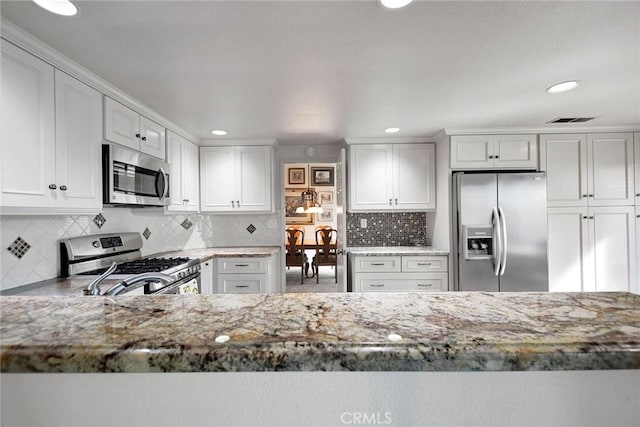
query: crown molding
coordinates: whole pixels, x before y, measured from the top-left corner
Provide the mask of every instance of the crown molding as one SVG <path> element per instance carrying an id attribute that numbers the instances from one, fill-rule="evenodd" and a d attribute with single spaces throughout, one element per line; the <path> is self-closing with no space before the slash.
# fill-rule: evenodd
<path id="1" fill-rule="evenodd" d="M 368 144 L 387 144 L 416 143 L 422 143 L 435 142 L 436 139 L 432 136 L 426 136 L 424 137 L 386 137 L 364 138 L 346 138 L 344 139 L 347 145 Z"/>
<path id="2" fill-rule="evenodd" d="M 448 136 L 453 135 L 478 135 L 501 134 L 535 134 L 582 133 L 603 133 L 626 132 L 636 132 L 640 131 L 640 125 L 634 125 L 612 126 L 581 126 L 577 125 L 573 126 L 543 127 L 521 128 L 506 128 L 462 129 L 444 129 L 444 133 Z"/>
<path id="3" fill-rule="evenodd" d="M 269 138 L 239 139 L 219 139 L 201 139 L 199 146 L 208 146 L 210 147 L 221 146 L 278 146 L 277 141 L 273 138 Z"/>
<path id="4" fill-rule="evenodd" d="M 2 38 L 75 78 L 107 96 L 113 99 L 171 130 L 175 133 L 194 142 L 200 141 L 195 135 L 157 113 L 148 107 L 105 80 L 64 55 L 42 41 L 6 19 L 2 17 L 0 28 L 0 34 Z"/>

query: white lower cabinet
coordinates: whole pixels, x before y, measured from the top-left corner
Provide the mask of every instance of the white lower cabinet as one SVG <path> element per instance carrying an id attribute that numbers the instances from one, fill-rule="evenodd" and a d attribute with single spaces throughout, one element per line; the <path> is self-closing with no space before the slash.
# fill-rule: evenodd
<path id="1" fill-rule="evenodd" d="M 268 288 L 269 258 L 265 257 L 222 257 L 217 259 L 216 263 L 215 278 L 214 284 L 217 293 L 268 293 Z"/>
<path id="2" fill-rule="evenodd" d="M 599 291 L 625 291 L 638 292 L 636 277 L 636 222 L 634 207 L 569 207 L 548 209 L 548 248 L 549 270 L 549 290 L 562 292 Z"/>
<path id="3" fill-rule="evenodd" d="M 448 261 L 447 256 L 370 256 L 352 255 L 351 260 L 352 277 L 351 290 L 355 292 L 395 292 L 418 291 L 448 291 Z"/>
<path id="4" fill-rule="evenodd" d="M 214 267 L 213 269 L 214 262 L 213 258 L 201 263 L 201 273 L 200 294 L 214 294 Z"/>

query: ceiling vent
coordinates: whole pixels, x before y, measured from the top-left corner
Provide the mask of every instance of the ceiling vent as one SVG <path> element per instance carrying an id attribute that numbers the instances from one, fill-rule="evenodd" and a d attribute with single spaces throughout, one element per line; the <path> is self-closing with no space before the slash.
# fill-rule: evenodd
<path id="1" fill-rule="evenodd" d="M 548 123 L 581 123 L 593 120 L 596 117 L 590 117 L 570 118 L 566 118 L 560 117 L 562 118 L 557 118 L 547 122 Z"/>

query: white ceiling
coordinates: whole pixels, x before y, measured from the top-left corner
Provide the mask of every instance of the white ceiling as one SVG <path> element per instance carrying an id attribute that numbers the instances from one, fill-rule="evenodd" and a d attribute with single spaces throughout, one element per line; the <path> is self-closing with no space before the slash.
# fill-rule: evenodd
<path id="1" fill-rule="evenodd" d="M 400 137 L 431 136 L 443 129 L 542 127 L 554 117 L 598 117 L 587 126 L 639 125 L 640 121 L 640 2 L 449 2 L 419 1 L 399 11 L 385 11 L 372 0 L 333 1 L 76 1 L 80 14 L 70 18 L 50 14 L 29 1 L 1 1 L 1 15 L 200 138 L 212 138 L 211 129 L 226 129 L 230 138 L 275 138 L 284 143 L 325 143 L 347 138 L 384 137 L 383 128 L 394 126 L 401 127 Z M 570 93 L 551 95 L 544 91 L 549 85 L 571 79 L 580 79 L 583 85 Z"/>

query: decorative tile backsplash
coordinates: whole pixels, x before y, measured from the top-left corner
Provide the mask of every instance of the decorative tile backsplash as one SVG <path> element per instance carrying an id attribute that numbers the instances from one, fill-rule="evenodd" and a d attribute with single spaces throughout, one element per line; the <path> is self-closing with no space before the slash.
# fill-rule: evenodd
<path id="1" fill-rule="evenodd" d="M 432 234 L 426 228 L 427 220 L 425 212 L 417 212 L 413 213 L 348 213 L 346 218 L 347 228 L 347 246 L 410 246 L 412 245 L 418 231 L 423 231 L 427 237 L 427 244 L 430 244 Z M 361 228 L 361 219 L 366 219 L 367 224 L 367 228 Z"/>
<path id="2" fill-rule="evenodd" d="M 278 218 L 276 214 L 258 215 L 235 215 L 165 214 L 145 209 L 105 208 L 99 215 L 59 216 L 0 216 L 1 231 L 0 238 L 2 245 L 0 270 L 1 276 L 0 289 L 6 289 L 59 276 L 59 240 L 83 235 L 122 232 L 142 232 L 145 237 L 143 248 L 144 255 L 174 250 L 218 246 L 253 246 L 282 245 L 282 232 L 277 228 L 268 228 L 268 221 Z M 247 233 L 249 228 L 255 228 L 253 233 Z M 27 243 L 28 247 L 21 243 L 18 238 Z M 21 258 L 16 255 L 22 251 Z"/>

